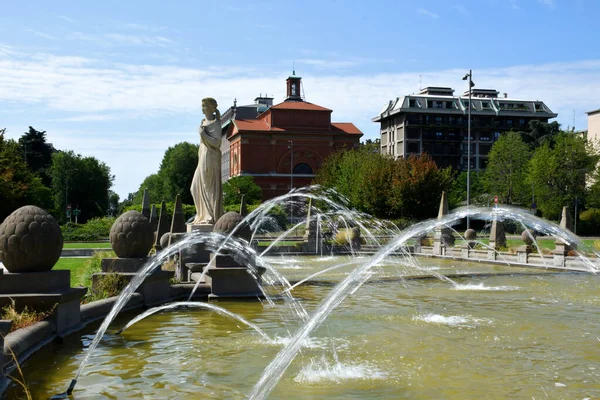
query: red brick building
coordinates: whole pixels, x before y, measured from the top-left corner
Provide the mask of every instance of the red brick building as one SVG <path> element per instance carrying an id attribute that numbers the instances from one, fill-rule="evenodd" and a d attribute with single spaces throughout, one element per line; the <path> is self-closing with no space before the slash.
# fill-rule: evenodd
<path id="1" fill-rule="evenodd" d="M 304 101 L 301 95 L 301 77 L 293 75 L 286 80 L 287 88 L 287 96 L 284 102 L 271 106 L 261 113 L 254 119 L 236 119 L 234 109 L 231 123 L 227 124 L 226 133 L 229 144 L 229 176 L 249 175 L 254 177 L 254 181 L 262 188 L 263 199 L 266 200 L 289 192 L 291 187 L 302 187 L 310 184 L 327 156 L 333 152 L 343 149 L 358 148 L 362 132 L 352 123 L 331 123 L 332 110 Z"/>

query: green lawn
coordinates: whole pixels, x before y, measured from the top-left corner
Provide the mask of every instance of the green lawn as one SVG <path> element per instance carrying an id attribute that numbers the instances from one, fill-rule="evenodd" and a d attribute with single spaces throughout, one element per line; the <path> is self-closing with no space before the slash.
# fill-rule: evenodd
<path id="1" fill-rule="evenodd" d="M 52 270 L 71 270 L 71 279 L 80 271 L 84 264 L 89 258 L 60 258 Z"/>
<path id="2" fill-rule="evenodd" d="M 110 242 L 79 242 L 77 243 L 64 243 L 63 248 L 68 249 L 79 249 L 100 248 L 106 248 L 110 250 L 111 246 Z"/>

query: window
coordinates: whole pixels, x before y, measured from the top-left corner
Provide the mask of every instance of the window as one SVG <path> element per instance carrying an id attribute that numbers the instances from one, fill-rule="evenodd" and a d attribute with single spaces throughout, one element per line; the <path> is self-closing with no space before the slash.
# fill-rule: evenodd
<path id="1" fill-rule="evenodd" d="M 416 104 L 416 100 L 412 99 L 410 99 L 409 102 L 409 107 L 413 108 L 417 107 Z"/>
<path id="2" fill-rule="evenodd" d="M 482 132 L 480 135 L 479 140 L 482 141 L 491 141 L 490 133 L 486 132 Z"/>
<path id="3" fill-rule="evenodd" d="M 519 125 L 521 126 L 525 125 L 525 119 L 519 119 Z"/>
<path id="4" fill-rule="evenodd" d="M 446 108 L 449 109 L 453 109 L 454 107 L 454 105 L 452 101 L 447 101 L 446 104 Z"/>
<path id="5" fill-rule="evenodd" d="M 448 123 L 450 124 L 454 124 L 456 121 L 456 117 L 452 116 L 449 116 L 448 119 Z"/>
<path id="6" fill-rule="evenodd" d="M 430 117 L 431 116 L 427 115 L 425 117 L 425 122 L 426 124 L 430 123 Z"/>
<path id="7" fill-rule="evenodd" d="M 443 137 L 443 133 L 438 131 L 437 133 L 436 131 L 436 138 L 441 139 Z"/>
<path id="8" fill-rule="evenodd" d="M 449 132 L 448 135 L 449 139 L 454 140 L 456 137 L 456 133 L 454 132 Z"/>
<path id="9" fill-rule="evenodd" d="M 436 124 L 439 125 L 442 123 L 442 117 L 440 116 L 436 116 Z"/>
<path id="10" fill-rule="evenodd" d="M 480 103 L 482 104 L 482 109 L 491 109 L 491 106 L 489 102 L 484 102 Z"/>
<path id="11" fill-rule="evenodd" d="M 292 96 L 296 96 L 296 85 L 294 82 L 291 87 L 291 92 Z"/>
<path id="12" fill-rule="evenodd" d="M 497 141 L 500 137 L 500 132 L 494 132 L 494 141 Z"/>
<path id="13" fill-rule="evenodd" d="M 513 121 L 512 119 L 508 119 L 507 121 L 506 119 L 506 123 L 508 126 L 512 126 L 513 125 Z"/>
<path id="14" fill-rule="evenodd" d="M 410 153 L 419 153 L 420 151 L 420 147 L 418 142 L 408 142 L 407 145 L 407 152 Z"/>
<path id="15" fill-rule="evenodd" d="M 312 169 L 308 164 L 304 163 L 301 163 L 294 166 L 293 171 L 294 174 L 313 174 L 313 170 Z"/>

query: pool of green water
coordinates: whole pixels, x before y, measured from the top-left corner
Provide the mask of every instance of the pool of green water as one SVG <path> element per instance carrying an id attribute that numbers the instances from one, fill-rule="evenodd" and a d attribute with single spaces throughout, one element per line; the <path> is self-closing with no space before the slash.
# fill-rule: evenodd
<path id="1" fill-rule="evenodd" d="M 422 271 L 392 259 L 376 268 L 370 281 L 345 300 L 312 335 L 270 395 L 269 399 L 508 399 L 593 399 L 600 395 L 600 276 L 580 273 L 558 273 L 452 261 L 420 260 Z M 269 343 L 249 328 L 208 310 L 180 310 L 156 314 L 136 324 L 119 336 L 113 333 L 135 315 L 123 315 L 115 321 L 83 372 L 74 392 L 74 399 L 243 399 L 247 397 L 266 367 L 301 324 L 289 307 L 289 300 L 280 297 L 272 308 L 267 303 L 220 301 L 216 303 L 262 328 L 275 342 Z M 95 326 L 42 349 L 24 363 L 23 373 L 34 399 L 42 399 L 67 389 L 93 337 Z M 291 291 L 310 314 L 328 292 L 354 268 L 367 259 L 287 257 L 270 259 L 282 274 L 292 281 L 301 279 L 319 270 L 348 262 L 346 267 L 327 273 Z M 421 275 L 425 273 L 485 273 L 489 275 L 457 277 L 451 282 L 434 279 L 396 279 L 400 275 Z M 20 390 L 13 385 L 6 394 L 9 399 L 23 398 Z"/>

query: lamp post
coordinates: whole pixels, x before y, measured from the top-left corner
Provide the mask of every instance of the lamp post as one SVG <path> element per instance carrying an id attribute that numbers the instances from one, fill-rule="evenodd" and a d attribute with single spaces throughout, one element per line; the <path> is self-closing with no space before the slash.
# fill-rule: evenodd
<path id="1" fill-rule="evenodd" d="M 290 152 L 290 193 L 293 189 L 293 170 L 294 166 L 293 145 L 293 141 L 289 139 L 288 143 L 289 143 L 288 147 L 291 151 Z M 290 198 L 290 223 L 293 224 L 293 203 Z"/>
<path id="2" fill-rule="evenodd" d="M 469 70 L 469 73 L 464 76 L 462 80 L 468 80 L 468 94 L 469 98 L 468 107 L 468 146 L 467 173 L 467 210 L 469 209 L 470 203 L 470 175 L 471 153 L 471 119 L 472 97 L 472 87 L 475 85 L 472 81 L 472 70 Z M 467 215 L 467 229 L 470 229 L 470 217 L 471 216 Z"/>
<path id="3" fill-rule="evenodd" d="M 69 219 L 69 222 L 71 222 L 71 210 L 69 209 L 68 198 L 68 187 L 69 173 L 77 170 L 76 168 L 74 169 L 70 169 L 66 171 L 66 177 L 65 196 L 65 206 L 67 211 L 67 215 Z"/>

